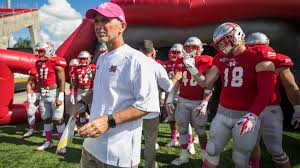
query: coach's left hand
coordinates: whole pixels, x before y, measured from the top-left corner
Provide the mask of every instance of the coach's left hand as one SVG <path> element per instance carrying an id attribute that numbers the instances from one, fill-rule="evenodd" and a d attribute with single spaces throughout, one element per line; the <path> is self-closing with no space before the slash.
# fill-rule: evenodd
<path id="1" fill-rule="evenodd" d="M 91 122 L 90 122 L 79 129 L 79 134 L 82 136 L 86 137 L 90 137 L 94 138 L 99 136 L 103 134 L 109 129 L 108 120 L 108 115 L 99 117 Z"/>

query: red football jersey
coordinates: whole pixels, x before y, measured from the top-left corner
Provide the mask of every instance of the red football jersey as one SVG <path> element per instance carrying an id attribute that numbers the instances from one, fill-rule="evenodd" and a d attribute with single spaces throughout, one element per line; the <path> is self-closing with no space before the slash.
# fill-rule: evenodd
<path id="1" fill-rule="evenodd" d="M 32 76 L 33 77 L 34 87 L 32 90 L 35 92 L 37 92 L 37 88 L 38 78 L 38 74 L 36 68 L 37 67 L 32 67 L 34 68 L 30 68 L 32 69 L 28 71 L 30 72 L 28 72 L 30 76 Z"/>
<path id="2" fill-rule="evenodd" d="M 179 82 L 179 96 L 186 99 L 191 100 L 202 100 L 203 98 L 204 89 L 197 84 L 197 83 L 192 77 L 190 73 L 186 68 L 184 64 L 182 59 L 180 59 L 177 63 L 176 61 L 175 70 L 175 71 L 179 71 L 182 72 L 182 78 Z M 206 70 L 212 66 L 213 58 L 209 56 L 205 55 L 200 55 L 202 56 L 198 56 L 195 60 L 195 66 L 198 70 L 199 72 L 203 74 Z"/>
<path id="3" fill-rule="evenodd" d="M 164 65 L 165 68 L 167 72 L 170 79 L 172 79 L 174 77 L 175 69 L 176 62 L 170 61 L 166 61 Z"/>
<path id="4" fill-rule="evenodd" d="M 75 77 L 76 78 L 78 83 L 77 82 L 77 86 L 81 87 L 84 86 L 90 86 L 92 83 L 93 76 L 92 72 L 95 71 L 96 67 L 94 64 L 90 64 L 86 66 L 85 67 L 79 66 L 74 69 Z"/>
<path id="5" fill-rule="evenodd" d="M 61 57 L 53 57 L 45 61 L 38 60 L 36 63 L 36 66 L 39 77 L 40 78 L 42 87 L 44 87 L 52 85 L 57 83 L 55 68 L 56 66 L 60 66 L 64 68 L 65 68 L 67 64 L 66 63 L 65 59 Z"/>
<path id="6" fill-rule="evenodd" d="M 274 62 L 275 67 L 276 69 L 284 67 L 289 68 L 293 66 L 293 62 L 292 61 L 288 56 L 282 54 L 278 54 L 277 52 L 276 59 Z M 274 93 L 272 97 L 272 100 L 270 104 L 272 105 L 276 105 L 280 104 L 281 99 L 280 94 L 279 88 L 280 86 L 280 77 L 278 76 L 276 81 Z"/>
<path id="7" fill-rule="evenodd" d="M 263 48 L 265 49 L 250 47 L 252 48 L 247 48 L 244 52 L 236 56 L 226 56 L 220 53 L 215 56 L 213 64 L 219 69 L 220 75 L 222 82 L 222 88 L 220 98 L 220 104 L 225 107 L 230 109 L 242 111 L 248 111 L 253 104 L 255 100 L 257 93 L 256 71 L 255 68 L 257 64 L 265 60 L 275 61 L 276 57 L 274 50 Z"/>

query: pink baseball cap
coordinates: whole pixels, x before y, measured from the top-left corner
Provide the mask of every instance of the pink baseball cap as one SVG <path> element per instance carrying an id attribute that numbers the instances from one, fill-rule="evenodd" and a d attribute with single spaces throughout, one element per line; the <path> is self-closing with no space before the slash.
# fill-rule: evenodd
<path id="1" fill-rule="evenodd" d="M 126 23 L 125 16 L 123 11 L 121 7 L 118 5 L 114 3 L 110 2 L 105 2 L 96 8 L 89 9 L 86 13 L 86 18 L 89 19 L 94 19 L 94 18 L 97 12 L 105 17 L 112 18 L 116 18 L 121 21 L 121 22 Z"/>

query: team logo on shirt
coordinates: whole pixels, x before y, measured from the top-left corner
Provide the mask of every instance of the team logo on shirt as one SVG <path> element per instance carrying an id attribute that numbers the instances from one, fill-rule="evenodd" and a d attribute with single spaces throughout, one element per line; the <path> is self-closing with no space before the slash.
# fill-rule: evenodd
<path id="1" fill-rule="evenodd" d="M 285 63 L 287 63 L 291 62 L 291 59 L 287 59 L 289 58 L 285 59 Z"/>
<path id="2" fill-rule="evenodd" d="M 237 63 L 235 59 L 230 59 L 228 63 L 229 68 L 230 67 L 233 67 L 237 65 Z"/>
<path id="3" fill-rule="evenodd" d="M 111 72 L 115 73 L 117 69 L 117 66 L 113 65 L 111 65 L 110 69 L 109 67 L 109 72 Z"/>
<path id="4" fill-rule="evenodd" d="M 268 57 L 275 57 L 276 55 L 276 53 L 271 51 L 268 51 L 267 54 Z"/>

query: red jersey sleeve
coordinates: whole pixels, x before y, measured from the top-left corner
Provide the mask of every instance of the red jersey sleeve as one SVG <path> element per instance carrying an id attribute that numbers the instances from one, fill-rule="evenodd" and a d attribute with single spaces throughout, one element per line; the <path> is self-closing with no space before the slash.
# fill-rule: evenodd
<path id="1" fill-rule="evenodd" d="M 213 64 L 213 57 L 207 55 L 203 55 L 200 57 L 203 57 L 203 63 L 205 63 L 207 67 L 211 67 Z"/>
<path id="2" fill-rule="evenodd" d="M 36 67 L 32 67 L 28 72 L 29 75 L 33 76 L 37 74 L 37 72 Z"/>
<path id="3" fill-rule="evenodd" d="M 255 47 L 251 49 L 255 52 L 256 52 L 257 58 L 258 58 L 258 62 L 267 61 L 271 61 L 275 62 L 276 60 L 276 53 L 273 48 L 270 47 L 266 45 L 265 46 Z"/>
<path id="4" fill-rule="evenodd" d="M 289 68 L 293 66 L 294 65 L 292 61 L 288 56 L 281 54 L 277 53 L 276 57 L 277 56 L 275 67 L 276 65 L 276 68 L 280 68 L 284 67 Z"/>
<path id="5" fill-rule="evenodd" d="M 67 64 L 64 58 L 60 57 L 55 57 L 55 62 L 56 66 L 60 66 L 64 68 L 68 65 Z"/>
<path id="6" fill-rule="evenodd" d="M 214 65 L 219 68 L 217 69 L 220 69 L 220 62 L 222 59 L 222 54 L 218 53 L 213 59 L 212 61 L 212 65 Z M 224 56 L 223 60 L 225 58 Z"/>
<path id="7" fill-rule="evenodd" d="M 93 64 L 89 64 L 90 69 L 91 71 L 95 71 L 96 69 L 96 65 Z"/>

